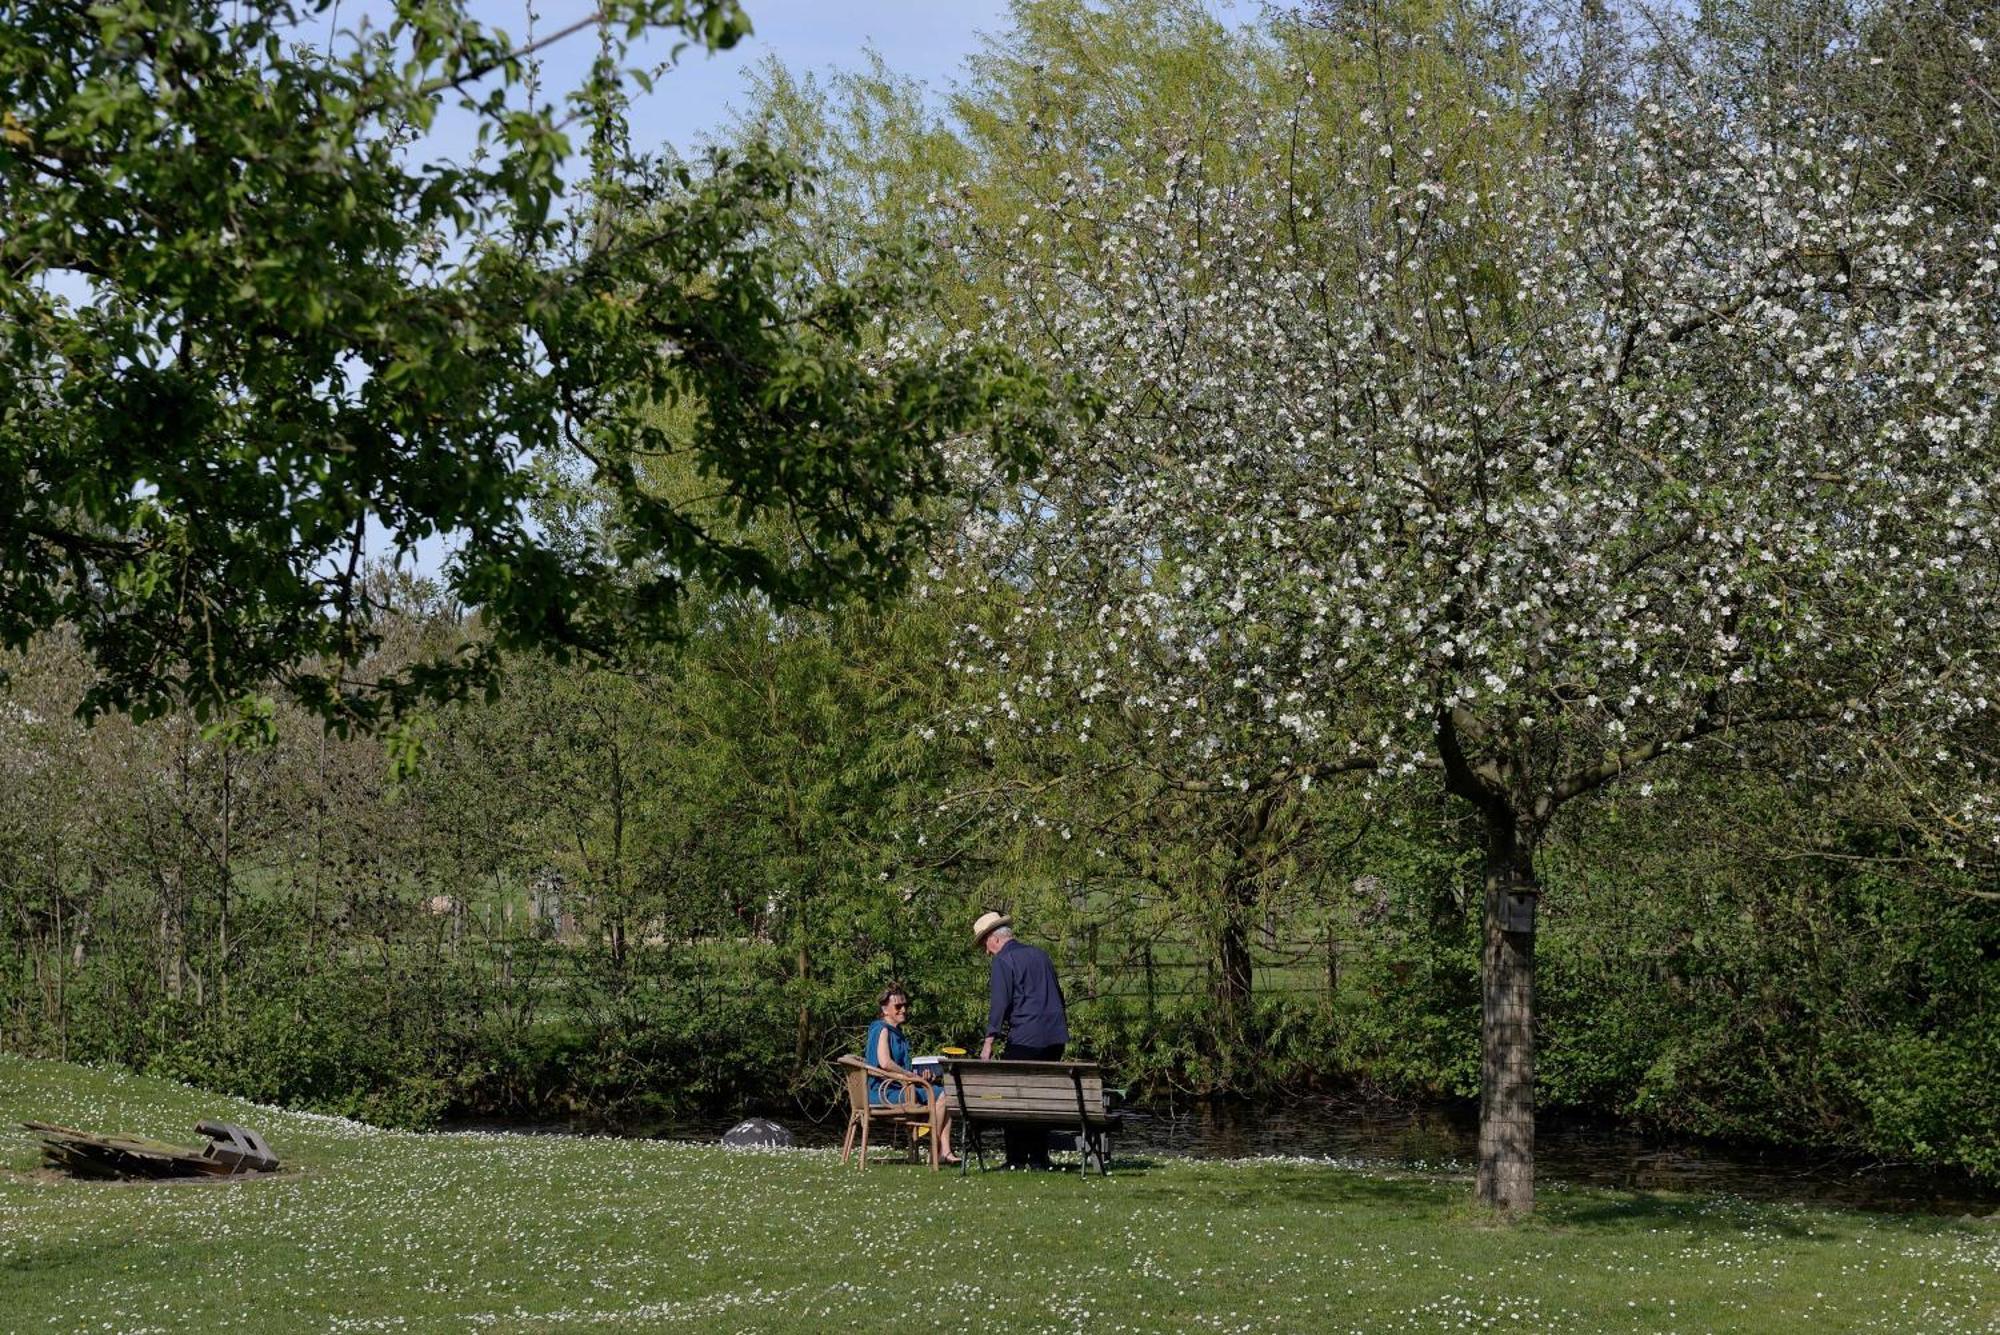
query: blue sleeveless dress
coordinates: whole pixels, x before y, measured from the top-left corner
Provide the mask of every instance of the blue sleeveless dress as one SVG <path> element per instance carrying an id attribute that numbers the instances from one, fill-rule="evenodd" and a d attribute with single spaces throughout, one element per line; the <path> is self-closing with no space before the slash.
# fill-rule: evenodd
<path id="1" fill-rule="evenodd" d="M 906 1070 L 910 1069 L 910 1047 L 900 1028 L 879 1017 L 869 1026 L 862 1058 L 872 1066 L 878 1063 L 878 1040 L 880 1035 L 887 1033 L 889 1054 L 892 1061 Z M 908 1087 L 870 1075 L 868 1079 L 868 1097 L 871 1104 L 881 1106 L 902 1105 Z M 914 1092 L 914 1102 L 927 1105 L 930 1091 L 918 1087 Z"/>

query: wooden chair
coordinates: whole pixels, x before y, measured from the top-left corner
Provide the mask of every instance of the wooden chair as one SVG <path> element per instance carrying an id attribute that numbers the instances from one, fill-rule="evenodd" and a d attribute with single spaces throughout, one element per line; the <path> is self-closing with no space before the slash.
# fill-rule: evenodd
<path id="1" fill-rule="evenodd" d="M 842 1149 L 842 1164 L 847 1163 L 859 1137 L 858 1167 L 865 1169 L 872 1128 L 880 1127 L 909 1133 L 913 1158 L 918 1151 L 918 1129 L 928 1127 L 930 1168 L 936 1172 L 939 1167 L 937 1148 L 941 1141 L 945 1111 L 942 1090 L 930 1089 L 927 1102 L 920 1102 L 915 1087 L 925 1087 L 921 1078 L 872 1066 L 856 1055 L 844 1055 L 835 1062 L 842 1069 L 849 1106 L 849 1118 Z M 870 1104 L 868 1097 L 869 1076 L 903 1087 L 901 1104 Z"/>

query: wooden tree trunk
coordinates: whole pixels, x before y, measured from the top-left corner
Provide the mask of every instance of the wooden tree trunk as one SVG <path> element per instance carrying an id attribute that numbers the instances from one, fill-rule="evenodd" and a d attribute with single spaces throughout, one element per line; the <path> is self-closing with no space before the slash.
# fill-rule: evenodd
<path id="1" fill-rule="evenodd" d="M 158 891 L 157 950 L 159 973 L 162 991 L 169 999 L 178 1000 L 182 997 L 185 971 L 183 921 L 183 898 L 180 892 L 181 880 L 178 869 L 159 872 L 156 877 Z"/>
<path id="2" fill-rule="evenodd" d="M 1247 934 L 1240 914 L 1232 906 L 1225 919 L 1218 943 L 1219 970 L 1216 981 L 1216 1003 L 1225 1030 L 1230 1034 L 1240 1034 L 1249 1016 L 1253 1000 L 1254 966 Z"/>
<path id="3" fill-rule="evenodd" d="M 1155 977 L 1155 964 L 1152 946 L 1149 940 L 1143 948 L 1142 961 L 1146 1001 L 1146 1013 L 1149 1027 L 1155 1018 L 1157 1007 L 1157 993 Z"/>
<path id="4" fill-rule="evenodd" d="M 795 962 L 795 975 L 800 987 L 800 1001 L 796 1019 L 794 1042 L 794 1073 L 801 1077 L 806 1070 L 810 1059 L 812 1031 L 812 1011 L 810 997 L 811 973 L 811 957 L 808 937 L 801 922 Z"/>
<path id="5" fill-rule="evenodd" d="M 1259 875 L 1270 854 L 1269 845 L 1274 819 L 1280 808 L 1282 790 L 1274 785 L 1263 790 L 1237 814 L 1231 836 L 1234 859 L 1223 875 L 1222 894 L 1223 925 L 1220 933 L 1216 1000 L 1227 1034 L 1240 1036 L 1250 1018 L 1254 992 L 1254 963 L 1250 947 L 1249 925 L 1260 906 L 1261 886 Z"/>
<path id="6" fill-rule="evenodd" d="M 57 1031 L 57 1060 L 67 1060 L 67 958 L 65 948 L 65 919 L 63 898 L 58 885 L 54 901 L 55 919 L 55 949 L 53 953 L 55 972 L 54 1018 Z"/>
<path id="7" fill-rule="evenodd" d="M 1510 1213 L 1527 1214 L 1534 1207 L 1534 998 L 1534 933 L 1505 930 L 1509 892 L 1533 889 L 1531 854 L 1518 835 L 1509 812 L 1489 810 L 1483 919 L 1481 1096 L 1476 1194 L 1482 1203 Z"/>
<path id="8" fill-rule="evenodd" d="M 613 969 L 622 992 L 627 971 L 626 888 L 624 853 L 626 818 L 622 754 L 617 734 L 613 731 L 610 745 L 613 823 L 611 857 L 611 944 Z"/>
<path id="9" fill-rule="evenodd" d="M 226 1012 L 229 1000 L 228 989 L 231 951 L 230 926 L 234 822 L 232 753 L 226 745 L 222 750 L 219 842 L 217 850 L 217 921 L 214 969 L 218 1002 Z"/>

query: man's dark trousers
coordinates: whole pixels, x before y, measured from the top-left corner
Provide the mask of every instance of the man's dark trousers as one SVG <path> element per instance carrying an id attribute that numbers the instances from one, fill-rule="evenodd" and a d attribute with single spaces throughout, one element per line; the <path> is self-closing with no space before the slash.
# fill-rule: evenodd
<path id="1" fill-rule="evenodd" d="M 1005 1160 L 1007 1168 L 1049 1167 L 1048 1129 L 1042 1127 L 1006 1124 L 1004 1128 Z M 1006 1060 L 1049 1061 L 1062 1060 L 1067 1044 L 1036 1046 L 1009 1043 L 1002 1054 Z"/>

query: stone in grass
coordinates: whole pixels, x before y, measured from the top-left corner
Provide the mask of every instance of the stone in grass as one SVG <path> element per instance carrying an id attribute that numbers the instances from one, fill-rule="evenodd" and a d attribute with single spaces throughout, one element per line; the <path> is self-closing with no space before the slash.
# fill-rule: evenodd
<path id="1" fill-rule="evenodd" d="M 791 1148 L 794 1144 L 794 1135 L 781 1125 L 763 1118 L 751 1118 L 733 1127 L 722 1136 L 722 1146 L 734 1148 Z"/>

